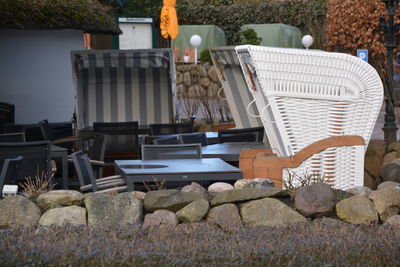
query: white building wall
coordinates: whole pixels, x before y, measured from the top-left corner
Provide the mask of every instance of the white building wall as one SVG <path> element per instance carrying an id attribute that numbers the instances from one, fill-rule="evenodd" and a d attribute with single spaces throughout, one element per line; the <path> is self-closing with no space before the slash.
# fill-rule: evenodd
<path id="1" fill-rule="evenodd" d="M 72 77 L 71 59 L 70 50 L 83 50 L 83 32 L 79 30 L 45 30 L 41 31 L 9 30 L 0 30 L 0 102 L 8 102 L 15 105 L 15 117 L 16 123 L 36 123 L 41 120 L 47 119 L 51 122 L 61 122 L 70 121 L 74 110 L 74 87 Z"/>

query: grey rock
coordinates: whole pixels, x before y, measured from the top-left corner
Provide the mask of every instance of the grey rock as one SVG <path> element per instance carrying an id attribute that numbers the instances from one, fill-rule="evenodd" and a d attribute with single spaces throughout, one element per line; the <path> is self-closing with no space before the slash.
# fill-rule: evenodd
<path id="1" fill-rule="evenodd" d="M 27 226 L 25 227 L 35 226 L 37 225 L 41 215 L 41 212 L 38 206 L 27 198 L 19 195 L 15 196 L 9 196 L 0 201 L 0 229 L 10 227 Z"/>
<path id="2" fill-rule="evenodd" d="M 239 212 L 239 210 L 235 204 L 229 203 L 228 204 L 224 204 L 216 207 L 211 208 L 208 213 L 206 220 L 208 222 L 217 225 L 223 229 L 229 231 L 237 229 L 243 226 Z"/>
<path id="3" fill-rule="evenodd" d="M 144 205 L 145 209 L 149 211 L 153 211 L 161 209 L 169 210 L 175 212 L 184 207 L 188 204 L 197 200 L 205 199 L 205 194 L 192 192 L 183 192 L 176 190 L 158 190 L 156 191 L 151 191 L 146 194 L 144 200 Z"/>
<path id="4" fill-rule="evenodd" d="M 391 187 L 387 187 L 382 189 L 374 191 L 369 194 L 368 198 L 372 200 L 379 215 L 380 219 L 384 222 L 390 217 L 394 215 L 399 214 L 400 208 L 400 188 L 398 189 Z"/>
<path id="5" fill-rule="evenodd" d="M 39 221 L 39 225 L 47 226 L 54 225 L 62 225 L 66 224 L 79 225 L 86 225 L 86 210 L 85 208 L 73 205 L 74 206 L 70 206 L 50 209 L 44 213 L 41 217 Z"/>
<path id="6" fill-rule="evenodd" d="M 203 194 L 207 192 L 205 188 L 199 184 L 195 182 L 193 182 L 189 185 L 184 186 L 181 190 L 183 192 L 190 192 L 201 193 Z"/>
<path id="7" fill-rule="evenodd" d="M 236 181 L 234 185 L 235 190 L 236 189 L 247 188 L 260 188 L 271 187 L 275 187 L 275 185 L 273 181 L 267 178 L 256 178 L 252 179 L 241 179 Z"/>
<path id="8" fill-rule="evenodd" d="M 375 177 L 379 176 L 379 174 L 384 156 L 386 153 L 386 148 L 387 146 L 385 141 L 381 140 L 371 140 L 369 143 L 365 156 L 365 168 L 369 174 Z"/>
<path id="9" fill-rule="evenodd" d="M 328 216 L 332 214 L 334 210 L 336 199 L 333 191 L 331 187 L 327 184 L 322 183 L 314 184 L 313 185 L 300 187 L 296 192 L 295 197 L 295 206 L 298 211 L 302 214 L 306 216 L 317 217 L 324 216 Z"/>
<path id="10" fill-rule="evenodd" d="M 183 76 L 182 72 L 176 72 L 176 83 L 179 84 L 183 83 Z"/>
<path id="11" fill-rule="evenodd" d="M 234 188 L 231 184 L 223 182 L 218 182 L 211 184 L 208 188 L 208 192 L 210 193 L 214 193 L 221 192 L 229 190 L 233 190 Z"/>
<path id="12" fill-rule="evenodd" d="M 382 166 L 384 166 L 390 163 L 397 158 L 396 157 L 397 152 L 393 151 L 394 152 L 390 152 L 385 155 L 382 161 Z"/>
<path id="13" fill-rule="evenodd" d="M 203 66 L 205 70 L 209 70 L 211 66 L 209 62 L 205 62 L 204 64 L 203 62 Z"/>
<path id="14" fill-rule="evenodd" d="M 380 177 L 375 177 L 371 176 L 368 172 L 364 171 L 364 185 L 372 190 L 376 189 L 377 183 L 378 185 L 380 181 Z"/>
<path id="15" fill-rule="evenodd" d="M 380 183 L 377 188 L 377 190 L 378 190 L 388 187 L 400 187 L 400 183 L 397 182 L 387 181 L 386 182 Z"/>
<path id="16" fill-rule="evenodd" d="M 400 182 L 400 165 L 398 165 L 394 163 L 390 163 L 384 166 L 383 166 L 380 172 L 380 176 L 382 179 L 382 181 L 387 181 Z"/>
<path id="17" fill-rule="evenodd" d="M 214 206 L 226 203 L 231 203 L 252 200 L 262 198 L 275 196 L 280 197 L 287 197 L 288 193 L 280 189 L 274 188 L 244 188 L 242 189 L 238 189 L 220 192 L 216 194 L 211 200 L 211 206 Z"/>
<path id="18" fill-rule="evenodd" d="M 214 82 L 215 82 L 219 81 L 216 71 L 215 67 L 214 66 L 210 66 L 210 69 L 208 71 L 208 77 Z"/>
<path id="19" fill-rule="evenodd" d="M 158 210 L 153 213 L 147 214 L 146 213 L 142 227 L 146 229 L 157 227 L 155 228 L 168 228 L 175 227 L 179 222 L 178 218 L 175 213 L 167 210 Z"/>
<path id="20" fill-rule="evenodd" d="M 395 215 L 390 217 L 389 217 L 387 221 L 384 223 L 387 225 L 391 225 L 395 226 L 400 227 L 400 215 Z"/>
<path id="21" fill-rule="evenodd" d="M 280 226 L 289 225 L 301 222 L 307 222 L 307 219 L 297 212 L 293 210 L 289 207 L 280 201 L 276 199 L 272 198 L 262 198 L 264 199 L 254 200 L 240 205 L 240 212 L 242 220 L 245 224 L 253 225 L 268 226 Z"/>
<path id="22" fill-rule="evenodd" d="M 183 75 L 183 82 L 185 86 L 190 86 L 192 84 L 191 77 L 189 72 L 185 72 Z"/>
<path id="23" fill-rule="evenodd" d="M 106 224 L 107 225 L 125 225 L 137 223 L 141 223 L 143 216 L 143 205 L 142 200 L 136 199 L 131 193 L 127 192 L 112 196 L 112 195 L 97 193 L 91 193 L 84 195 L 86 196 L 84 201 L 88 216 L 88 225 Z"/>
<path id="24" fill-rule="evenodd" d="M 193 202 L 176 212 L 177 218 L 178 216 L 179 221 L 184 222 L 193 222 L 200 221 L 207 213 L 209 208 L 209 204 L 207 200 L 203 199 L 202 200 L 198 200 Z"/>
<path id="25" fill-rule="evenodd" d="M 38 196 L 37 201 L 36 201 L 39 207 L 43 210 L 45 210 L 58 207 L 75 205 L 80 206 L 83 202 L 84 198 L 83 194 L 77 191 L 71 190 L 53 190 L 42 194 Z"/>
<path id="26" fill-rule="evenodd" d="M 367 196 L 373 191 L 369 188 L 364 186 L 357 186 L 350 188 L 345 191 L 349 193 L 350 193 L 356 196 L 358 195 L 361 196 Z"/>
<path id="27" fill-rule="evenodd" d="M 336 204 L 336 213 L 339 218 L 344 221 L 354 224 L 369 224 L 378 221 L 378 213 L 375 208 L 371 200 L 366 197 L 362 196 L 354 196 L 343 200 Z"/>
<path id="28" fill-rule="evenodd" d="M 206 78 L 201 78 L 200 80 L 200 84 L 204 87 L 208 87 L 210 84 L 210 79 L 205 77 Z"/>

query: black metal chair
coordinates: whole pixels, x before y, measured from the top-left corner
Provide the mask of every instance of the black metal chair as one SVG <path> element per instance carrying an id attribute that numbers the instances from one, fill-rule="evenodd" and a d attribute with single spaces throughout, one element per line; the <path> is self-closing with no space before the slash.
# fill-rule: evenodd
<path id="1" fill-rule="evenodd" d="M 0 143 L 0 166 L 3 165 L 5 160 L 11 158 L 15 158 L 19 156 L 24 157 L 17 171 L 18 180 L 23 180 L 30 176 L 33 180 L 37 175 L 42 175 L 42 172 L 49 180 L 52 176 L 52 166 L 50 158 L 50 141 L 40 141 L 38 142 L 12 143 Z"/>
<path id="2" fill-rule="evenodd" d="M 192 122 L 188 123 L 176 123 L 178 124 L 172 123 L 152 124 L 150 124 L 150 131 L 151 135 L 163 135 L 174 134 L 187 133 L 191 133 L 194 131 L 194 127 Z"/>
<path id="3" fill-rule="evenodd" d="M 81 151 L 78 151 L 70 155 L 74 164 L 79 179 L 80 185 L 80 190 L 83 192 L 94 192 L 105 193 L 111 191 L 123 192 L 127 190 L 126 181 L 119 175 L 112 176 L 96 179 L 92 167 L 91 162 L 89 157 Z"/>
<path id="4" fill-rule="evenodd" d="M 3 133 L 5 125 L 5 124 L 9 123 L 13 124 L 15 121 L 15 106 L 12 104 L 4 102 L 0 102 L 0 133 Z"/>
<path id="5" fill-rule="evenodd" d="M 7 123 L 5 126 L 4 133 L 19 133 L 21 132 L 25 134 L 25 140 L 28 142 L 41 141 L 45 140 L 42 135 L 41 128 L 39 124 L 17 124 Z"/>
<path id="6" fill-rule="evenodd" d="M 139 127 L 137 121 L 132 121 L 128 122 L 93 122 L 93 129 L 94 133 L 103 133 L 109 135 L 106 150 L 106 158 L 114 159 L 117 158 L 138 158 L 140 153 L 139 138 Z"/>
<path id="7" fill-rule="evenodd" d="M 180 144 L 179 140 L 177 136 L 174 136 L 170 137 L 154 139 L 153 141 L 153 144 L 157 145 L 174 144 Z"/>
<path id="8" fill-rule="evenodd" d="M 176 124 L 177 129 L 177 133 L 183 134 L 184 133 L 193 133 L 194 131 L 194 126 L 193 122 L 188 122 L 190 123 L 180 123 Z"/>
<path id="9" fill-rule="evenodd" d="M 15 184 L 18 177 L 17 176 L 17 171 L 23 159 L 23 157 L 22 156 L 18 156 L 14 158 L 8 158 L 4 159 L 2 167 L 0 173 L 0 195 L 2 191 L 5 184 Z"/>
<path id="10" fill-rule="evenodd" d="M 161 159 L 202 159 L 202 153 L 201 144 L 176 144 L 174 145 L 142 145 L 142 160 Z M 176 167 L 179 168 L 179 166 Z"/>
<path id="11" fill-rule="evenodd" d="M 0 134 L 0 143 L 21 142 L 25 142 L 25 135 L 22 131 L 21 133 L 14 133 Z"/>
<path id="12" fill-rule="evenodd" d="M 251 127 L 253 128 L 233 129 L 219 130 L 218 133 L 218 141 L 219 143 L 230 142 L 262 142 L 264 137 L 264 127 Z"/>
<path id="13" fill-rule="evenodd" d="M 189 133 L 187 134 L 182 134 L 178 136 L 180 143 L 187 144 L 199 143 L 203 146 L 207 146 L 208 144 L 207 137 L 205 133 Z"/>

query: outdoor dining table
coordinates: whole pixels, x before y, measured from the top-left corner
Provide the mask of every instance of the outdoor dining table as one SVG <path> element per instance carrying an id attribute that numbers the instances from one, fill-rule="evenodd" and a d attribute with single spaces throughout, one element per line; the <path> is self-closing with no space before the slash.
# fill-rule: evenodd
<path id="1" fill-rule="evenodd" d="M 177 159 L 155 160 L 116 160 L 115 163 L 117 172 L 126 179 L 128 191 L 134 191 L 134 182 L 153 182 L 155 178 L 160 181 L 198 181 L 221 180 L 236 180 L 242 178 L 242 173 L 240 169 L 229 164 L 218 158 L 209 158 L 205 159 Z"/>
<path id="2" fill-rule="evenodd" d="M 50 148 L 50 155 L 51 159 L 60 159 L 62 168 L 62 185 L 63 189 L 68 189 L 68 149 L 66 148 L 55 145 L 51 145 Z"/>
<path id="3" fill-rule="evenodd" d="M 205 146 L 202 147 L 202 158 L 219 158 L 225 161 L 234 162 L 238 162 L 240 157 L 241 150 L 249 148 L 255 149 L 270 148 L 265 143 L 261 142 L 228 142 L 226 143 L 222 143 Z"/>
<path id="4" fill-rule="evenodd" d="M 148 144 L 152 144 L 154 139 L 159 139 L 173 137 L 177 137 L 180 135 L 186 135 L 184 134 L 167 134 L 165 135 L 161 135 L 147 136 L 145 137 L 145 141 L 142 143 Z M 218 143 L 218 132 L 205 132 L 208 144 L 214 144 Z M 190 134 L 192 133 L 187 133 Z"/>

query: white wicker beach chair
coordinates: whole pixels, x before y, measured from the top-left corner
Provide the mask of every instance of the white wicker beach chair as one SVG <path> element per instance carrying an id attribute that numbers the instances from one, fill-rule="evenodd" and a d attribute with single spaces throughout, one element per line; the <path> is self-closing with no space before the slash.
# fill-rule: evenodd
<path id="1" fill-rule="evenodd" d="M 311 156 L 296 168 L 284 169 L 282 175 L 284 180 L 294 175 L 302 177 L 312 174 L 329 180 L 334 188 L 345 189 L 354 186 L 363 185 L 364 167 L 364 155 L 383 101 L 383 87 L 380 79 L 375 69 L 365 62 L 355 57 L 345 54 L 310 50 L 252 46 L 237 46 L 236 50 L 249 88 L 254 97 L 272 149 L 280 157 L 292 157 L 302 149 L 316 142 L 330 137 L 341 136 L 360 136 L 364 139 L 365 145 L 331 147 Z"/>

